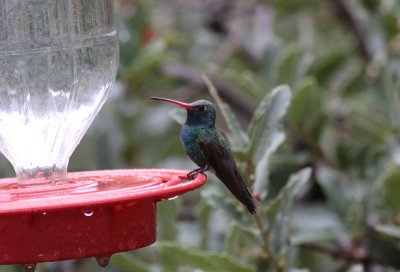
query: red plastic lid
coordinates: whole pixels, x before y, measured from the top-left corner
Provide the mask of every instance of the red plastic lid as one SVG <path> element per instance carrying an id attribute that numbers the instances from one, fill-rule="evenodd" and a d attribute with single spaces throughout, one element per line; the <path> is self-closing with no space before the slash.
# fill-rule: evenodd
<path id="1" fill-rule="evenodd" d="M 178 170 L 154 169 L 135 169 L 131 170 L 117 170 L 68 173 L 68 182 L 56 185 L 26 186 L 18 185 L 16 179 L 0 179 L 0 264 L 24 264 L 27 271 L 34 268 L 34 263 L 90 257 L 97 257 L 99 265 L 106 265 L 111 254 L 147 246 L 154 242 L 156 237 L 156 202 L 165 199 L 170 199 L 201 186 L 205 183 L 206 177 L 200 174 L 193 180 L 187 180 L 186 171 Z"/>

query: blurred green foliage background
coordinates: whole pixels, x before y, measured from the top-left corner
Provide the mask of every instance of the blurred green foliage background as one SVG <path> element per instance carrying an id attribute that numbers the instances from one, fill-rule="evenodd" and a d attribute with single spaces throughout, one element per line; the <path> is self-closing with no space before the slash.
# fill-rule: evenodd
<path id="1" fill-rule="evenodd" d="M 115 0 L 116 20 L 120 43 L 120 71 L 109 99 L 70 160 L 69 171 L 126 168 L 175 168 L 192 169 L 196 166 L 184 155 L 179 139 L 180 124 L 173 119 L 180 119 L 183 114 L 170 105 L 150 101 L 148 97 L 157 95 L 189 102 L 201 98 L 216 101 L 202 75 L 207 75 L 220 96 L 218 127 L 228 135 L 241 169 L 249 186 L 260 198 L 258 214 L 253 218 L 210 173 L 208 183 L 202 188 L 172 201 L 158 203 L 158 238 L 155 244 L 144 249 L 114 255 L 108 267 L 98 267 L 95 259 L 39 264 L 37 271 L 119 271 L 124 272 L 165 271 L 397 271 L 400 267 L 400 3 L 396 0 L 251 0 L 243 1 L 221 0 Z M 12 168 L 3 160 L 0 165 L 3 175 L 12 175 Z M 17 266 L 2 266 L 0 271 L 19 271 Z"/>

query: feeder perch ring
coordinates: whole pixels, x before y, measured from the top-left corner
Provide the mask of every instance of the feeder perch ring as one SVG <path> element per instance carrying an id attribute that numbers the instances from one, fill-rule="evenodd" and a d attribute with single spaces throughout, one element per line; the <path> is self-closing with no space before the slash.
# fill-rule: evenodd
<path id="1" fill-rule="evenodd" d="M 110 256 L 114 253 L 136 249 L 152 244 L 156 239 L 156 203 L 162 200 L 170 199 L 202 186 L 206 181 L 206 176 L 198 175 L 192 180 L 187 180 L 187 171 L 181 170 L 153 169 L 133 169 L 131 170 L 110 170 L 68 173 L 67 182 L 55 185 L 48 184 L 39 186 L 19 185 L 15 178 L 4 179 L 0 180 L 0 264 L 24 264 L 26 272 L 35 267 L 35 263 L 92 257 L 96 257 L 100 265 L 107 265 Z"/>

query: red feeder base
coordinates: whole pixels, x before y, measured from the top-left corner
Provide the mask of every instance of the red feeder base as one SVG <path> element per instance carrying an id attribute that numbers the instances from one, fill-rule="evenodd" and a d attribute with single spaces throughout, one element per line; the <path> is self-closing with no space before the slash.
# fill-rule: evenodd
<path id="1" fill-rule="evenodd" d="M 197 175 L 194 180 L 186 180 L 187 171 L 175 170 L 145 169 L 121 170 L 68 173 L 68 182 L 58 185 L 24 186 L 18 185 L 16 179 L 0 179 L 0 264 L 24 264 L 27 271 L 34 267 L 34 263 L 91 257 L 96 257 L 100 265 L 107 265 L 110 254 L 131 250 L 152 244 L 156 238 L 156 202 L 166 199 L 172 198 L 199 187 L 205 183 L 206 179 L 204 175 Z"/>

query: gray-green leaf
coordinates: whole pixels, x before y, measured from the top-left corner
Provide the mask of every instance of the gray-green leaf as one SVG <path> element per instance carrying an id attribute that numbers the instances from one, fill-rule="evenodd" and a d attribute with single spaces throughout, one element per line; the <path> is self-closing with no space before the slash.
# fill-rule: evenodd
<path id="1" fill-rule="evenodd" d="M 285 136 L 281 128 L 281 123 L 290 103 L 291 97 L 291 93 L 290 89 L 287 85 L 283 85 L 277 87 L 264 97 L 254 114 L 248 130 L 250 137 L 250 143 L 246 151 L 247 155 L 256 163 L 256 167 L 255 171 L 256 179 L 252 189 L 260 194 L 261 199 L 265 199 L 267 195 L 268 185 L 268 174 L 269 176 L 268 164 L 270 155 L 275 151 L 284 140 Z"/>
<path id="2" fill-rule="evenodd" d="M 183 248 L 179 245 L 175 243 L 167 242 L 161 242 L 157 244 L 161 255 L 178 263 L 186 266 L 190 266 L 193 268 L 201 269 L 205 271 L 225 271 L 250 272 L 255 270 L 252 267 L 242 264 L 237 260 L 230 256 L 224 254 L 220 254 L 208 251 L 203 251 L 192 249 Z"/>
<path id="3" fill-rule="evenodd" d="M 271 202 L 266 211 L 266 215 L 268 220 L 268 229 L 266 233 L 269 238 L 270 243 L 269 246 L 272 253 L 277 258 L 285 258 L 288 251 L 290 232 L 290 215 L 295 199 L 306 187 L 311 175 L 311 168 L 306 168 L 294 174 L 290 177 L 288 182 L 275 199 Z"/>

